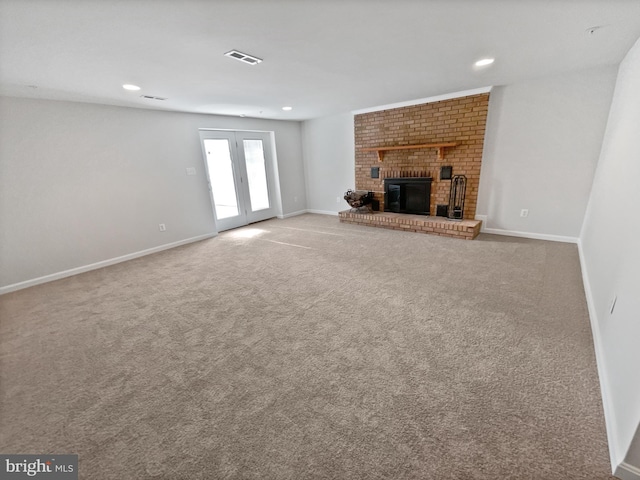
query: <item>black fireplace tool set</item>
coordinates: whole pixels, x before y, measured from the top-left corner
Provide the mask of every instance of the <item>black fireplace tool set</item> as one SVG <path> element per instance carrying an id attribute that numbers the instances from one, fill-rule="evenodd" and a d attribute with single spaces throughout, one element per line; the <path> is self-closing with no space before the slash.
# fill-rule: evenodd
<path id="1" fill-rule="evenodd" d="M 465 175 L 456 175 L 452 177 L 450 191 L 448 209 L 448 219 L 463 220 L 465 198 L 466 194 L 466 186 L 467 180 Z"/>

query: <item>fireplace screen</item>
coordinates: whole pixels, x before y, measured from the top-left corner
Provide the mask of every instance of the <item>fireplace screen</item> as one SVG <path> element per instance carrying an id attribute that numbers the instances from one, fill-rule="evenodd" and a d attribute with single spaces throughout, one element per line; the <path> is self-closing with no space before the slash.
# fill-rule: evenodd
<path id="1" fill-rule="evenodd" d="M 426 177 L 408 177 L 404 178 L 388 178 L 384 180 L 385 191 L 384 210 L 388 212 L 403 213 L 426 215 L 430 215 L 430 194 L 432 178 Z"/>

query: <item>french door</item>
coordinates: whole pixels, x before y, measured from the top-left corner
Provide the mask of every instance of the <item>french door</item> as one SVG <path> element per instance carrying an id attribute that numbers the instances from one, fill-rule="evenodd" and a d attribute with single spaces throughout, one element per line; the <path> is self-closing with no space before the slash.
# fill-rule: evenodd
<path id="1" fill-rule="evenodd" d="M 201 130 L 200 133 L 213 208 L 218 231 L 223 231 L 276 216 L 273 198 L 274 187 L 270 135 L 266 132 L 225 131 Z"/>

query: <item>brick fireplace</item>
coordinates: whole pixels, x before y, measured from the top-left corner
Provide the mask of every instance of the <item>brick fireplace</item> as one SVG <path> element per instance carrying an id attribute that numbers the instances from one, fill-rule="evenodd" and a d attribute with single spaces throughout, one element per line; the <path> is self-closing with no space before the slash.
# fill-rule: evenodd
<path id="1" fill-rule="evenodd" d="M 480 227 L 475 219 L 485 129 L 489 98 L 489 93 L 473 95 L 435 102 L 361 114 L 354 116 L 355 146 L 355 172 L 356 190 L 372 191 L 380 207 L 380 213 L 368 214 L 369 219 L 365 222 L 355 222 L 354 212 L 340 212 L 340 220 L 390 228 L 406 229 L 403 214 L 384 212 L 384 178 L 431 178 L 429 209 L 430 216 L 421 219 L 429 225 L 417 225 L 420 232 L 445 234 L 449 231 L 459 232 L 463 223 L 471 229 L 471 238 L 475 237 Z M 436 216 L 438 205 L 448 205 L 451 179 L 441 179 L 441 167 L 451 167 L 451 175 L 465 175 L 467 180 L 463 222 L 457 227 L 447 224 L 452 221 Z M 420 215 L 411 215 L 411 222 L 420 221 Z"/>

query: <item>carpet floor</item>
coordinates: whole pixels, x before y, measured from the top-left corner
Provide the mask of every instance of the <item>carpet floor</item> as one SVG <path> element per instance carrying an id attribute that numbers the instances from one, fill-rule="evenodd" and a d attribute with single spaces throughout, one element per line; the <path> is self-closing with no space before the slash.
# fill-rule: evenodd
<path id="1" fill-rule="evenodd" d="M 338 223 L 337 217 L 308 214 L 286 219 L 261 222 L 206 240 L 0 297 L 0 453 L 78 454 L 80 479 L 611 479 L 599 383 L 576 245 L 481 234 L 475 242 Z"/>

